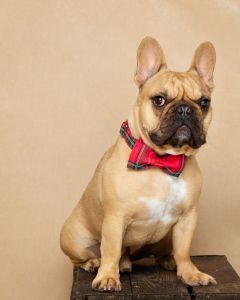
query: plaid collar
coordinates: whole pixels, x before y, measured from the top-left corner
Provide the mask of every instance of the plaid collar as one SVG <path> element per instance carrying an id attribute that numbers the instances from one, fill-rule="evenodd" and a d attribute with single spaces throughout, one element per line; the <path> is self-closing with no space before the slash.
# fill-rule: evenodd
<path id="1" fill-rule="evenodd" d="M 141 170 L 152 166 L 157 167 L 161 169 L 166 173 L 175 177 L 179 177 L 183 170 L 185 165 L 186 160 L 186 156 L 182 154 L 180 155 L 173 155 L 167 154 L 163 155 L 159 155 L 149 147 L 145 144 L 141 138 L 138 139 L 134 138 L 128 125 L 128 121 L 124 121 L 120 129 L 120 133 L 127 143 L 132 150 L 128 161 L 127 168 L 135 170 Z"/>

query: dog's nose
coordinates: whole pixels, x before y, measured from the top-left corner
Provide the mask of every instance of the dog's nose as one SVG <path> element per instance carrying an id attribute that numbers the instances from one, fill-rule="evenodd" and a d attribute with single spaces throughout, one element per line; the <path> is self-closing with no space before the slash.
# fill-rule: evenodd
<path id="1" fill-rule="evenodd" d="M 192 108 L 189 106 L 185 104 L 181 104 L 183 105 L 179 105 L 177 108 L 177 114 L 181 117 L 188 117 L 192 112 Z"/>

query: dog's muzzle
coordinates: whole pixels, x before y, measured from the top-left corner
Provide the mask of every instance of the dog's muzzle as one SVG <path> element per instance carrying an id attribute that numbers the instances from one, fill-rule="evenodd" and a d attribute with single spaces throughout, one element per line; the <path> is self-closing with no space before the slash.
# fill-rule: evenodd
<path id="1" fill-rule="evenodd" d="M 205 143 L 205 137 L 204 137 L 201 123 L 197 117 L 193 107 L 185 103 L 181 103 L 174 108 L 170 114 L 170 117 L 166 118 L 166 122 L 164 120 L 160 127 L 160 130 L 150 133 L 150 138 L 155 145 L 161 146 L 165 144 L 169 144 L 175 148 L 179 148 L 184 145 L 188 145 L 193 148 L 198 148 Z"/>

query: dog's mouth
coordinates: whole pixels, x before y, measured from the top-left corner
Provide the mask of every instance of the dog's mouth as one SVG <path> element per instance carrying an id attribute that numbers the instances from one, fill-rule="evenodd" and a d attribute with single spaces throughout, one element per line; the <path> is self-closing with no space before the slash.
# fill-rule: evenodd
<path id="1" fill-rule="evenodd" d="M 170 145 L 175 148 L 180 148 L 185 145 L 189 145 L 191 148 L 196 149 L 202 146 L 205 142 L 205 138 L 203 134 L 200 126 L 194 126 L 190 124 L 184 123 L 182 123 L 177 126 L 169 126 L 167 131 L 165 127 L 162 131 L 152 132 L 148 135 L 153 143 L 158 146 L 169 145 Z"/>
<path id="2" fill-rule="evenodd" d="M 175 147 L 178 148 L 182 147 L 184 144 L 188 144 L 190 141 L 192 137 L 192 134 L 190 128 L 186 125 L 182 125 L 182 126 L 178 128 L 174 134 L 166 141 L 169 145 L 170 144 Z"/>

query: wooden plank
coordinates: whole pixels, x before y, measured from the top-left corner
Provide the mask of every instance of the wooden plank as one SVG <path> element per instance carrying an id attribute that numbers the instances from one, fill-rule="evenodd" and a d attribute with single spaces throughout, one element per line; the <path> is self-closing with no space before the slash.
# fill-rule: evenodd
<path id="1" fill-rule="evenodd" d="M 92 282 L 96 275 L 96 273 L 90 273 L 83 270 L 79 267 L 74 267 L 73 285 L 72 287 L 71 300 L 102 300 L 106 299 L 123 300 L 128 300 L 132 299 L 131 294 L 131 288 L 130 283 L 129 274 L 126 273 L 121 275 L 122 291 L 118 292 L 101 292 L 92 290 L 91 286 Z"/>
<path id="2" fill-rule="evenodd" d="M 217 280 L 218 284 L 213 286 L 214 285 L 204 287 L 200 286 L 191 288 L 196 300 L 201 300 L 205 299 L 214 300 L 240 300 L 240 278 L 231 266 L 225 256 L 198 256 L 196 257 L 192 257 L 193 261 L 200 270 L 213 276 Z"/>
<path id="3" fill-rule="evenodd" d="M 132 273 L 130 273 L 130 277 L 132 288 L 132 292 L 133 298 L 131 299 L 146 300 L 164 299 L 167 300 L 169 299 L 187 300 L 191 299 L 188 292 L 187 287 L 183 283 L 179 281 L 176 275 L 176 272 L 166 271 L 162 269 L 157 265 L 153 259 L 146 259 L 134 264 Z"/>
<path id="4" fill-rule="evenodd" d="M 193 262 L 198 266 L 200 270 L 214 276 L 218 282 L 218 286 L 196 287 L 187 287 L 178 279 L 175 272 L 165 271 L 155 264 L 154 259 L 147 259 L 139 261 L 133 265 L 133 271 L 129 274 L 121 274 L 122 292 L 99 292 L 91 290 L 91 285 L 96 273 L 88 273 L 77 267 L 74 268 L 74 276 L 71 296 L 71 300 L 102 300 L 106 299 L 119 300 L 168 300 L 172 299 L 179 300 L 190 300 L 188 299 L 201 300 L 205 299 L 214 300 L 240 300 L 240 280 L 237 274 L 228 262 L 225 256 L 200 256 L 196 257 L 192 257 Z"/>

